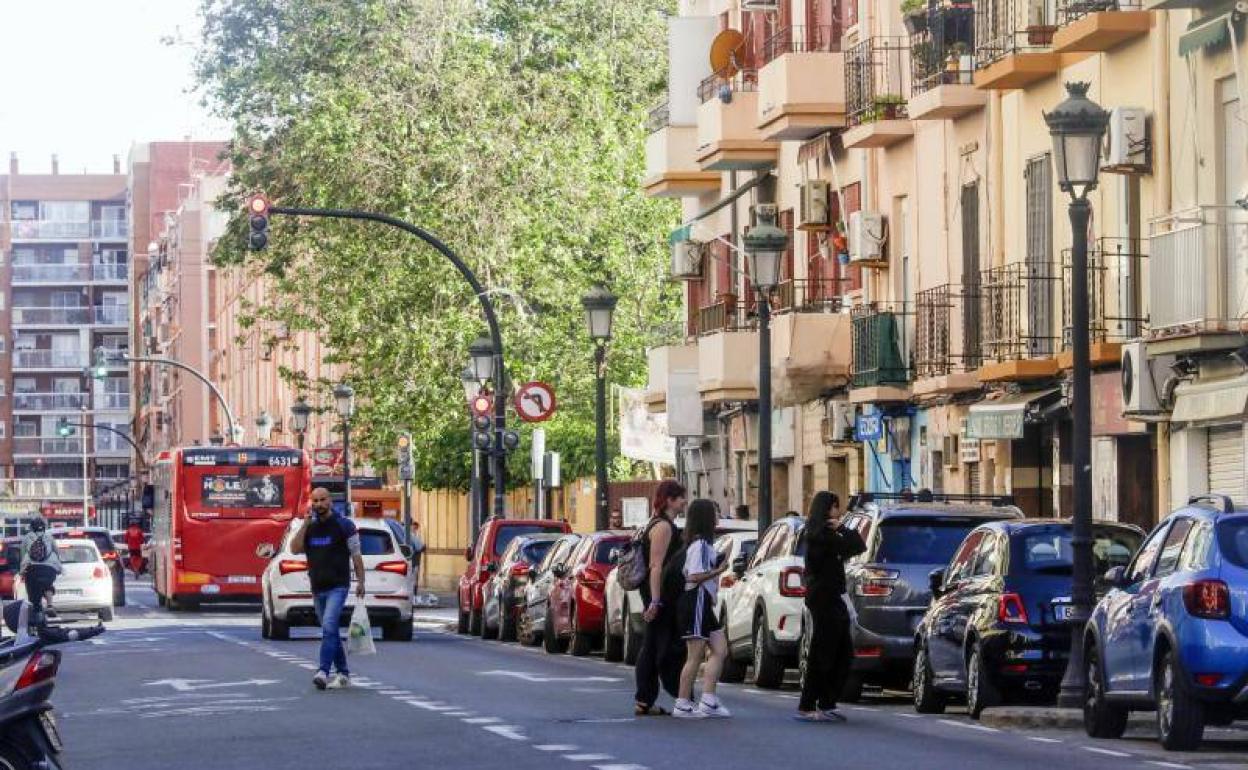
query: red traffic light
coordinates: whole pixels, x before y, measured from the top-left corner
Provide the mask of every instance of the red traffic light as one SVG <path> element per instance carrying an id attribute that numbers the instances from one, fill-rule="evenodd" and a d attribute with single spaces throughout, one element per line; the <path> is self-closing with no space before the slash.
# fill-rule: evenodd
<path id="1" fill-rule="evenodd" d="M 492 411 L 493 402 L 490 396 L 482 394 L 475 397 L 472 402 L 471 409 L 474 414 L 480 416 L 489 416 Z"/>
<path id="2" fill-rule="evenodd" d="M 267 216 L 271 205 L 268 199 L 262 194 L 257 194 L 250 197 L 247 202 L 247 211 L 253 216 Z"/>

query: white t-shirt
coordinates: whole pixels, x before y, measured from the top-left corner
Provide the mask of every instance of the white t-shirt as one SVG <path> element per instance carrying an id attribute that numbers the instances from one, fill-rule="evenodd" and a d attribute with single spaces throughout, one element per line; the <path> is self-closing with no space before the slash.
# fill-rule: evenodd
<path id="1" fill-rule="evenodd" d="M 707 579 L 700 584 L 689 582 L 688 578 L 692 575 L 710 572 L 715 568 L 717 554 L 710 542 L 699 539 L 689 545 L 686 551 L 685 563 L 683 573 L 686 578 L 685 589 L 691 590 L 699 585 L 707 592 L 710 598 L 716 598 L 719 585 L 718 577 Z"/>

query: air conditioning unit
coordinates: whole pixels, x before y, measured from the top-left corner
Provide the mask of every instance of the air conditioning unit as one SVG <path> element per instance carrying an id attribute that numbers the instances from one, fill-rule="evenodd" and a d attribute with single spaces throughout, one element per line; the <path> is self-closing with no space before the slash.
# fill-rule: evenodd
<path id="1" fill-rule="evenodd" d="M 803 231 L 815 230 L 823 230 L 831 227 L 831 209 L 829 204 L 830 194 L 830 184 L 822 180 L 811 180 L 803 183 L 800 187 L 800 203 L 797 227 Z"/>
<path id="2" fill-rule="evenodd" d="M 880 263 L 883 259 L 883 248 L 886 237 L 884 216 L 877 212 L 857 211 L 849 215 L 849 233 L 848 242 L 850 263 Z"/>
<path id="3" fill-rule="evenodd" d="M 672 243 L 672 256 L 671 271 L 673 279 L 690 280 L 702 278 L 702 266 L 707 246 L 704 242 L 692 240 L 680 240 Z"/>
<path id="4" fill-rule="evenodd" d="M 823 443 L 829 444 L 853 441 L 854 431 L 854 425 L 857 413 L 857 407 L 846 401 L 832 401 L 827 404 L 826 414 L 821 420 L 821 432 Z"/>
<path id="5" fill-rule="evenodd" d="M 1174 356 L 1158 356 L 1150 358 L 1147 354 L 1147 346 L 1143 340 L 1134 340 L 1124 343 L 1121 355 L 1121 378 L 1123 413 L 1142 415 L 1162 413 L 1163 409 L 1160 396 L 1161 388 L 1170 371 L 1170 367 L 1174 362 Z"/>
<path id="6" fill-rule="evenodd" d="M 942 437 L 942 459 L 945 467 L 953 467 L 958 465 L 959 459 L 959 440 L 957 435 L 947 435 Z"/>
<path id="7" fill-rule="evenodd" d="M 1120 107 L 1112 108 L 1106 136 L 1103 170 L 1127 173 L 1148 170 L 1148 150 L 1147 113 L 1145 109 L 1140 107 Z"/>
<path id="8" fill-rule="evenodd" d="M 778 10 L 778 0 L 741 0 L 740 6 L 742 11 L 774 11 Z"/>

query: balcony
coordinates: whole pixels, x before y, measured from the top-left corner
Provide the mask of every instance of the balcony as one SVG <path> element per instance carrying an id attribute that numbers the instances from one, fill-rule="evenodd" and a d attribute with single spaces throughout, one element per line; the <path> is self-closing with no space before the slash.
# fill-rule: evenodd
<path id="1" fill-rule="evenodd" d="M 84 307 L 14 307 L 12 311 L 12 326 L 27 326 L 74 327 L 88 325 L 91 321 L 91 309 Z"/>
<path id="2" fill-rule="evenodd" d="M 878 302 L 851 309 L 853 365 L 850 398 L 852 403 L 874 403 L 904 401 L 909 400 L 911 373 L 905 356 L 906 314 L 904 305 L 888 306 Z"/>
<path id="3" fill-rule="evenodd" d="M 698 307 L 692 326 L 693 335 L 701 335 L 725 331 L 749 330 L 754 329 L 753 306 L 737 301 L 735 297 L 727 296 L 719 301 L 707 306 Z"/>
<path id="4" fill-rule="evenodd" d="M 88 366 L 88 359 L 87 352 L 83 350 L 44 350 L 15 350 L 13 356 L 13 369 L 18 370 L 82 370 Z"/>
<path id="5" fill-rule="evenodd" d="M 845 148 L 870 148 L 887 147 L 913 136 L 913 128 L 908 116 L 906 95 L 909 91 L 909 45 L 904 37 L 878 37 L 866 39 L 849 49 L 845 56 L 845 87 L 848 130 L 842 135 Z"/>
<path id="6" fill-rule="evenodd" d="M 696 378 L 698 367 L 698 348 L 696 344 L 658 346 L 648 351 L 648 383 L 643 397 L 649 411 L 653 413 L 668 412 L 668 396 L 674 379 L 690 375 Z"/>
<path id="7" fill-rule="evenodd" d="M 13 393 L 13 408 L 14 412 L 23 411 L 45 412 L 52 411 L 77 411 L 87 405 L 87 395 L 83 393 Z"/>
<path id="8" fill-rule="evenodd" d="M 698 390 L 705 405 L 737 401 L 750 401 L 758 399 L 758 331 L 723 330 L 707 333 L 697 339 L 698 365 Z"/>
<path id="9" fill-rule="evenodd" d="M 1036 0 L 980 0 L 976 3 L 975 56 L 977 71 L 974 76 L 974 83 L 979 88 L 989 90 L 1009 90 L 1022 88 L 1056 74 L 1062 66 L 1062 56 L 1052 50 L 1053 37 L 1057 29 L 1056 19 L 1048 17 L 1048 3 Z"/>
<path id="10" fill-rule="evenodd" d="M 1142 9 L 1139 0 L 1059 0 L 1058 11 L 1060 27 L 1053 36 L 1053 49 L 1059 53 L 1076 52 L 1106 52 L 1135 38 L 1148 35 L 1152 25 L 1152 13 Z"/>
<path id="11" fill-rule="evenodd" d="M 1248 328 L 1241 319 L 1248 317 L 1248 279 L 1243 266 L 1248 263 L 1248 219 L 1236 208 L 1210 206 L 1184 212 L 1153 223 L 1154 230 L 1149 243 L 1150 263 L 1149 290 L 1150 328 L 1148 334 L 1150 354 L 1179 353 L 1235 348 L 1242 344 L 1244 331 Z"/>
<path id="12" fill-rule="evenodd" d="M 645 146 L 646 169 L 643 187 L 649 197 L 674 197 L 695 196 L 720 190 L 721 176 L 718 172 L 701 170 L 696 159 L 697 139 L 697 127 L 692 125 L 684 126 L 671 125 L 668 102 L 664 102 L 650 112 L 647 124 L 648 134 Z"/>
<path id="13" fill-rule="evenodd" d="M 67 283 L 78 284 L 85 283 L 90 277 L 90 267 L 82 264 L 33 264 L 15 263 L 12 269 L 13 283 L 17 285 L 26 284 L 63 284 Z"/>
<path id="14" fill-rule="evenodd" d="M 981 385 L 975 373 L 981 363 L 981 343 L 980 293 L 978 285 L 966 286 L 947 284 L 919 292 L 916 297 L 916 353 L 915 358 L 916 380 L 914 384 L 914 395 L 942 395 L 977 390 Z"/>
<path id="15" fill-rule="evenodd" d="M 93 239 L 106 240 L 123 240 L 128 238 L 129 234 L 128 222 L 120 220 L 96 220 L 91 223 L 91 235 Z"/>
<path id="16" fill-rule="evenodd" d="M 13 440 L 13 455 L 56 456 L 79 455 L 83 452 L 82 438 L 22 437 L 18 437 Z"/>
<path id="17" fill-rule="evenodd" d="M 1061 299 L 1061 265 L 1041 261 L 1011 264 L 982 271 L 979 290 L 981 299 L 982 364 L 977 373 L 980 382 L 1011 382 L 1050 378 L 1056 376 L 1059 370 L 1057 359 L 1060 338 L 1057 332 L 1056 303 Z"/>
<path id="18" fill-rule="evenodd" d="M 1119 366 L 1123 342 L 1144 335 L 1149 320 L 1142 310 L 1142 293 L 1145 257 L 1138 243 L 1130 239 L 1102 238 L 1090 247 L 1088 262 L 1090 360 L 1093 367 Z M 1068 251 L 1064 254 L 1063 281 L 1062 351 L 1058 355 L 1059 369 L 1067 370 L 1073 367 L 1073 356 L 1070 348 L 1074 330 L 1072 319 L 1072 269 Z"/>
<path id="19" fill-rule="evenodd" d="M 54 220 L 14 220 L 9 223 L 12 240 L 48 240 L 73 241 L 90 239 L 93 224 L 89 221 L 82 221 L 78 222 Z"/>
<path id="20" fill-rule="evenodd" d="M 93 321 L 96 325 L 111 326 L 126 326 L 129 322 L 129 313 L 127 307 L 111 305 L 97 306 L 93 309 Z"/>
<path id="21" fill-rule="evenodd" d="M 912 85 L 908 114 L 913 120 L 933 120 L 954 119 L 984 107 L 987 102 L 987 94 L 973 85 L 974 11 L 969 2 L 951 6 L 939 5 L 930 9 L 921 19 L 924 25 L 910 39 L 910 56 L 912 68 Z"/>
<path id="22" fill-rule="evenodd" d="M 782 28 L 766 41 L 764 54 L 765 64 L 759 73 L 758 106 L 758 127 L 764 139 L 770 141 L 808 139 L 824 131 L 845 126 L 844 56 L 839 50 L 841 29 L 833 26 L 795 27 Z"/>
<path id="23" fill-rule="evenodd" d="M 91 278 L 94 282 L 105 283 L 126 283 L 128 280 L 128 264 L 96 264 L 91 267 Z"/>
<path id="24" fill-rule="evenodd" d="M 798 280 L 781 283 L 773 299 L 774 314 L 771 331 L 773 400 L 777 407 L 796 406 L 833 390 L 843 387 L 849 382 L 852 364 L 851 318 L 843 312 L 835 280 Z"/>
<path id="25" fill-rule="evenodd" d="M 30 479 L 15 478 L 0 480 L 0 488 L 17 498 L 30 498 L 39 499 L 72 497 L 80 499 L 83 493 L 83 482 L 81 478 L 68 479 L 64 478 Z"/>
<path id="26" fill-rule="evenodd" d="M 128 411 L 131 403 L 131 395 L 128 393 L 95 393 L 94 406 L 96 410 L 105 411 Z"/>
<path id="27" fill-rule="evenodd" d="M 765 140 L 758 128 L 758 71 L 747 69 L 728 77 L 717 73 L 703 81 L 698 88 L 698 95 L 701 101 L 697 116 L 697 132 L 696 159 L 702 171 L 763 170 L 773 168 L 778 158 L 779 147 L 777 143 Z"/>

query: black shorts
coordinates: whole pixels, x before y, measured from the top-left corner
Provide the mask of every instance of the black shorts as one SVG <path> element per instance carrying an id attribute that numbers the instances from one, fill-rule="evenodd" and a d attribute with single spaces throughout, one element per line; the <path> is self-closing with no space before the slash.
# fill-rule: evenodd
<path id="1" fill-rule="evenodd" d="M 707 591 L 701 588 L 696 588 L 682 593 L 678 603 L 678 625 L 683 639 L 698 639 L 709 640 L 712 633 L 720 630 L 720 624 L 715 612 L 714 602 Z"/>

